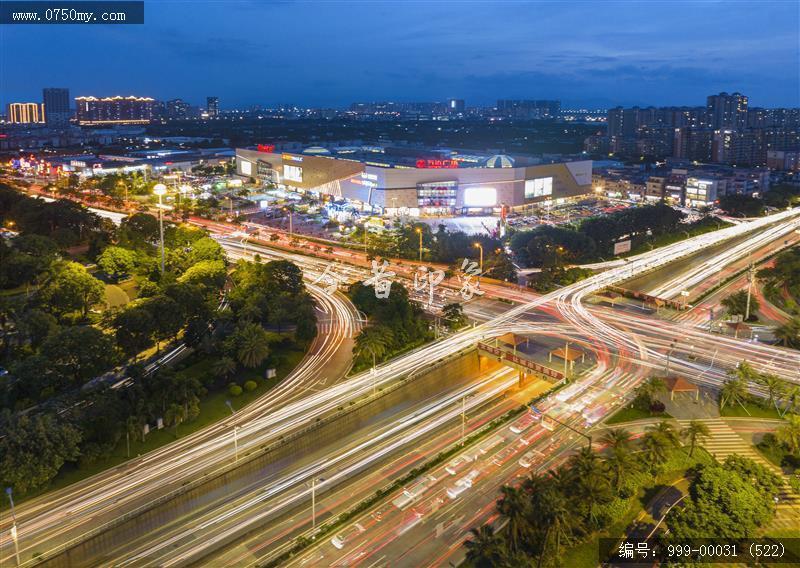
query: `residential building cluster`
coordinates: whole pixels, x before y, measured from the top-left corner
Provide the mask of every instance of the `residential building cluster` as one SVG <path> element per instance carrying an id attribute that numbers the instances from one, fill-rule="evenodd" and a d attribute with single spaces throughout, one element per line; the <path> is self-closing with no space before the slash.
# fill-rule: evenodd
<path id="1" fill-rule="evenodd" d="M 607 110 L 607 134 L 592 136 L 586 140 L 585 149 L 592 154 L 613 154 L 621 157 L 676 158 L 699 162 L 759 166 L 767 164 L 770 152 L 789 152 L 782 165 L 778 156 L 773 155 L 773 164 L 790 169 L 798 167 L 794 155 L 800 148 L 800 108 L 777 108 L 769 109 L 749 106 L 748 97 L 739 93 L 724 93 L 708 96 L 705 107 L 617 107 Z"/>
<path id="2" fill-rule="evenodd" d="M 701 164 L 684 160 L 670 159 L 654 167 L 636 166 L 626 166 L 618 162 L 597 162 L 593 170 L 592 181 L 595 193 L 608 197 L 641 201 L 657 201 L 664 200 L 672 204 L 695 208 L 709 206 L 713 206 L 723 195 L 738 194 L 756 196 L 763 195 L 770 187 L 770 170 L 762 167 L 745 168 L 721 164 Z"/>

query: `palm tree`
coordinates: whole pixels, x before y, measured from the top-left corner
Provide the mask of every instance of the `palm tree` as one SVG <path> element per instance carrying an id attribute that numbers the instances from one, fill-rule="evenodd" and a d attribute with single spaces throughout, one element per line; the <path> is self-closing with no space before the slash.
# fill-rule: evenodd
<path id="1" fill-rule="evenodd" d="M 764 374 L 758 376 L 757 381 L 767 389 L 768 399 L 769 406 L 775 406 L 776 410 L 779 410 L 777 404 L 777 400 L 782 396 L 786 389 L 786 385 L 784 381 L 777 376 L 772 374 Z"/>
<path id="2" fill-rule="evenodd" d="M 696 445 L 701 439 L 704 439 L 710 436 L 710 431 L 707 425 L 698 420 L 691 420 L 688 426 L 681 431 L 681 435 L 689 442 L 690 446 L 689 456 L 692 456 Z"/>
<path id="3" fill-rule="evenodd" d="M 651 377 L 637 387 L 636 391 L 637 397 L 640 397 L 646 400 L 649 406 L 656 400 L 659 395 L 667 391 L 666 384 L 660 377 Z"/>
<path id="4" fill-rule="evenodd" d="M 250 323 L 238 330 L 234 335 L 235 342 L 237 350 L 236 353 L 238 360 L 245 366 L 251 368 L 258 366 L 270 354 L 269 345 L 270 335 L 259 325 L 254 323 Z"/>
<path id="5" fill-rule="evenodd" d="M 778 339 L 785 347 L 800 348 L 800 318 L 795 317 L 776 328 L 773 333 L 776 339 Z"/>
<path id="6" fill-rule="evenodd" d="M 669 457 L 672 450 L 679 445 L 679 436 L 672 424 L 666 421 L 662 421 L 658 425 L 649 428 L 642 440 L 642 447 L 646 458 L 653 468 L 665 462 Z"/>
<path id="7" fill-rule="evenodd" d="M 478 528 L 472 528 L 470 531 L 471 538 L 467 539 L 464 544 L 467 549 L 466 558 L 471 564 L 477 568 L 493 568 L 501 566 L 505 564 L 505 556 L 502 544 L 496 536 L 493 529 L 490 525 L 484 525 Z"/>
<path id="8" fill-rule="evenodd" d="M 800 387 L 793 385 L 787 389 L 784 398 L 786 405 L 782 416 L 785 416 L 789 412 L 795 412 L 800 406 Z"/>
<path id="9" fill-rule="evenodd" d="M 510 551 L 514 553 L 519 551 L 520 543 L 525 540 L 525 535 L 528 529 L 527 522 L 528 503 L 525 493 L 520 489 L 512 486 L 504 485 L 501 489 L 501 497 L 497 502 L 496 508 L 498 512 L 508 520 L 508 538 L 510 546 Z"/>
<path id="10" fill-rule="evenodd" d="M 380 326 L 363 329 L 355 339 L 354 351 L 357 358 L 363 354 L 368 352 L 372 355 L 373 363 L 373 368 L 376 364 L 376 359 L 384 356 L 388 349 L 391 342 L 391 334 L 387 328 Z"/>
<path id="11" fill-rule="evenodd" d="M 787 417 L 787 422 L 776 431 L 775 435 L 777 440 L 786 445 L 792 454 L 797 454 L 800 450 L 800 415 L 792 414 Z"/>
<path id="12" fill-rule="evenodd" d="M 629 450 L 632 446 L 632 436 L 631 432 L 623 428 L 609 429 L 601 438 L 601 443 L 605 443 L 612 450 L 620 449 Z"/>
<path id="13" fill-rule="evenodd" d="M 165 413 L 164 419 L 167 425 L 174 425 L 175 435 L 177 438 L 177 429 L 180 423 L 184 421 L 186 417 L 186 411 L 183 405 L 172 403 L 167 409 Z"/>
<path id="14" fill-rule="evenodd" d="M 231 357 L 223 356 L 216 361 L 213 366 L 213 371 L 215 376 L 225 379 L 232 375 L 236 370 L 236 362 Z"/>
<path id="15" fill-rule="evenodd" d="M 720 396 L 719 401 L 720 409 L 738 404 L 744 408 L 743 402 L 748 398 L 748 391 L 745 381 L 739 377 L 735 377 L 725 382 L 720 391 Z"/>
<path id="16" fill-rule="evenodd" d="M 593 473 L 589 475 L 577 478 L 577 483 L 575 487 L 575 494 L 582 506 L 586 508 L 587 517 L 592 523 L 596 523 L 597 519 L 595 512 L 596 506 L 610 502 L 613 498 L 610 482 L 602 475 L 597 473 Z"/>
<path id="17" fill-rule="evenodd" d="M 562 543 L 568 542 L 573 534 L 579 527 L 577 518 L 574 511 L 564 493 L 557 488 L 555 481 L 546 481 L 546 478 L 540 478 L 545 485 L 541 490 L 532 494 L 530 512 L 531 526 L 539 528 L 546 527 L 538 553 L 540 566 L 545 557 L 560 557 L 560 547 Z M 551 543 L 555 546 L 554 554 L 548 554 Z M 564 472 L 549 476 L 551 480 L 563 475 Z"/>
<path id="18" fill-rule="evenodd" d="M 670 446 L 676 447 L 680 445 L 680 436 L 673 423 L 666 420 L 662 420 L 656 426 L 648 428 L 650 431 L 656 433 L 664 438 Z"/>
<path id="19" fill-rule="evenodd" d="M 630 448 L 622 446 L 611 447 L 610 453 L 605 460 L 605 465 L 611 476 L 611 480 L 614 490 L 618 493 L 627 479 L 632 475 L 639 472 L 641 468 L 640 462 Z"/>
<path id="20" fill-rule="evenodd" d="M 605 473 L 603 463 L 598 454 L 587 447 L 583 447 L 578 452 L 570 457 L 569 466 L 573 477 L 579 479 L 594 475 L 601 475 Z"/>
<path id="21" fill-rule="evenodd" d="M 748 361 L 744 360 L 738 364 L 736 368 L 728 373 L 730 376 L 736 377 L 745 382 L 756 380 L 757 374 L 758 374 L 749 363 Z"/>

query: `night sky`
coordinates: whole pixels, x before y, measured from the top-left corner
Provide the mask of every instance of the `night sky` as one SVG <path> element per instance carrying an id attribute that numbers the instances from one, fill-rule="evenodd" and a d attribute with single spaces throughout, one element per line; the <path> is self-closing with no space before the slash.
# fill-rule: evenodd
<path id="1" fill-rule="evenodd" d="M 737 90 L 750 96 L 750 106 L 800 106 L 800 3 L 796 0 L 781 2 L 410 2 L 379 2 L 145 1 L 145 25 L 0 25 L 0 101 L 40 101 L 42 86 L 69 86 L 71 95 L 146 95 L 160 99 L 183 98 L 194 104 L 204 104 L 206 95 L 219 95 L 222 109 L 291 102 L 303 106 L 344 106 L 354 101 L 377 100 L 417 101 L 464 97 L 469 105 L 492 105 L 497 98 L 559 98 L 565 107 L 605 107 L 617 105 L 704 105 L 706 94 Z"/>

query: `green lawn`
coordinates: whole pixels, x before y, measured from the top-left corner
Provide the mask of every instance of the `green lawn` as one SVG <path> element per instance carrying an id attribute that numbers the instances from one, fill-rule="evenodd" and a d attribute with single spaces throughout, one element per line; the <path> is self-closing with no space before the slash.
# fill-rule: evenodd
<path id="1" fill-rule="evenodd" d="M 130 457 L 142 455 L 166 445 L 218 421 L 231 413 L 224 401 L 231 400 L 233 408 L 237 411 L 255 400 L 272 388 L 296 367 L 304 355 L 304 351 L 294 348 L 284 352 L 276 367 L 276 377 L 268 380 L 263 378 L 265 366 L 241 371 L 229 381 L 242 384 L 247 380 L 256 380 L 258 387 L 252 392 L 245 391 L 238 397 L 231 396 L 226 388 L 209 392 L 200 402 L 200 414 L 195 420 L 181 424 L 177 429 L 177 439 L 173 427 L 150 431 L 144 442 L 130 440 Z M 55 489 L 60 489 L 120 464 L 128 460 L 124 435 L 115 449 L 109 457 L 84 466 L 64 467 L 47 487 L 39 491 L 14 499 L 21 502 Z M 199 375 L 207 372 L 214 359 L 210 357 L 203 357 L 179 372 Z"/>
<path id="2" fill-rule="evenodd" d="M 608 424 L 615 424 L 648 419 L 666 419 L 671 418 L 671 415 L 665 412 L 653 414 L 648 411 L 639 409 L 632 406 L 628 406 L 619 410 L 603 423 Z"/>
<path id="3" fill-rule="evenodd" d="M 114 308 L 123 306 L 129 302 L 129 298 L 126 292 L 119 286 L 111 284 L 106 284 L 105 289 L 105 300 L 108 308 Z"/>
<path id="4" fill-rule="evenodd" d="M 782 418 L 774 407 L 765 408 L 759 405 L 747 402 L 741 405 L 726 406 L 720 410 L 720 415 L 723 417 L 747 417 L 771 419 L 782 419 Z"/>

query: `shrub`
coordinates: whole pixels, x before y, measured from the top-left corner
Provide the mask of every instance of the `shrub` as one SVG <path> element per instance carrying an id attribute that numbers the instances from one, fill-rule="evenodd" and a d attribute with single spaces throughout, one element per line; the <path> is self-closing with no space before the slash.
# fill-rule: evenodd
<path id="1" fill-rule="evenodd" d="M 240 396 L 243 392 L 241 387 L 237 384 L 234 383 L 229 386 L 229 393 L 233 396 Z"/>
<path id="2" fill-rule="evenodd" d="M 257 387 L 257 382 L 253 380 L 249 380 L 244 383 L 244 390 L 250 392 L 254 391 Z"/>

